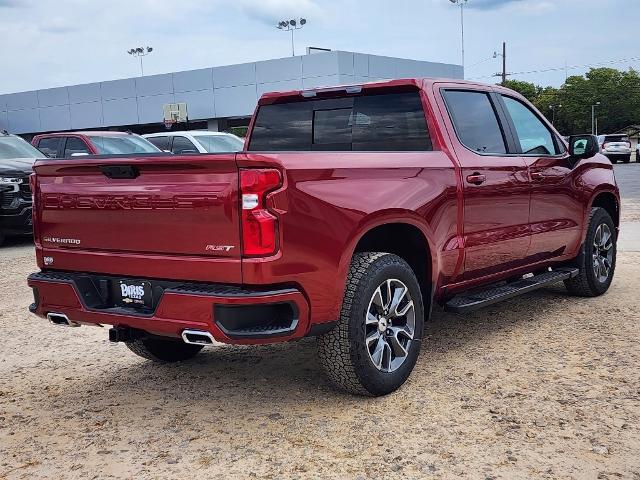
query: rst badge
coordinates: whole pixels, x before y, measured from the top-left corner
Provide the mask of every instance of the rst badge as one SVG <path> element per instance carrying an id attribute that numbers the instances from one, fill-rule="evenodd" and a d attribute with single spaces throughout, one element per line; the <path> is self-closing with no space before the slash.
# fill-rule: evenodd
<path id="1" fill-rule="evenodd" d="M 205 246 L 205 251 L 220 252 L 230 252 L 231 250 L 235 248 L 235 246 L 227 245 L 215 245 L 209 244 Z"/>

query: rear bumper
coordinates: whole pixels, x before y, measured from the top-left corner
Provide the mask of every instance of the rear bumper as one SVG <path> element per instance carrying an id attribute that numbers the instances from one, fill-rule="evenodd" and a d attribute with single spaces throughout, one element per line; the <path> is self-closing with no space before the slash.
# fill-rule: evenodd
<path id="1" fill-rule="evenodd" d="M 208 331 L 219 342 L 233 344 L 252 344 L 281 342 L 305 336 L 309 330 L 309 307 L 305 297 L 299 290 L 293 288 L 261 289 L 240 288 L 232 285 L 170 282 L 152 280 L 154 292 L 158 297 L 154 304 L 153 311 L 144 312 L 130 308 L 112 307 L 101 294 L 101 284 L 117 277 L 79 273 L 46 271 L 32 274 L 28 279 L 28 285 L 33 289 L 34 302 L 29 308 L 31 312 L 43 318 L 49 313 L 64 313 L 71 321 L 91 325 L 111 325 L 139 329 L 156 335 L 179 337 L 185 329 Z"/>
<path id="2" fill-rule="evenodd" d="M 631 151 L 625 152 L 620 151 L 616 152 L 608 152 L 604 151 L 603 153 L 607 158 L 612 159 L 620 159 L 629 158 L 631 155 Z"/>

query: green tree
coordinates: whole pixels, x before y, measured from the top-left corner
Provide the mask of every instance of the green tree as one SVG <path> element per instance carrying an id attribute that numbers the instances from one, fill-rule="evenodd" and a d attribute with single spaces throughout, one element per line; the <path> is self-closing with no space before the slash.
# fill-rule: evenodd
<path id="1" fill-rule="evenodd" d="M 560 88 L 541 87 L 529 82 L 508 79 L 505 86 L 517 91 L 531 101 L 546 116 L 550 119 L 554 118 L 554 125 L 564 134 L 591 133 L 591 107 L 599 103 L 595 110 L 598 121 L 598 132 L 612 133 L 632 124 L 640 124 L 640 74 L 634 70 L 622 71 L 611 68 L 594 68 L 584 75 L 570 76 Z"/>
<path id="2" fill-rule="evenodd" d="M 532 83 L 524 81 L 516 80 L 506 80 L 502 85 L 507 88 L 511 89 L 519 93 L 529 100 L 533 103 L 540 93 L 542 88 Z"/>

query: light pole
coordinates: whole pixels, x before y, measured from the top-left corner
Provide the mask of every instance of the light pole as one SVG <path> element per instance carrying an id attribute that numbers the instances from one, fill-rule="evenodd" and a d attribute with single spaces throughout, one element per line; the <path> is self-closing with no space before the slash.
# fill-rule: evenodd
<path id="1" fill-rule="evenodd" d="M 144 76 L 143 61 L 143 57 L 152 53 L 154 48 L 147 46 L 146 48 L 140 47 L 132 48 L 126 52 L 133 57 L 139 57 L 140 62 L 141 76 Z"/>
<path id="2" fill-rule="evenodd" d="M 549 108 L 551 109 L 552 113 L 552 124 L 553 126 L 555 122 L 555 118 L 556 108 L 562 108 L 562 105 L 560 104 L 558 105 L 550 105 Z"/>
<path id="3" fill-rule="evenodd" d="M 297 20 L 296 19 L 286 20 L 280 21 L 276 27 L 280 30 L 289 31 L 291 32 L 291 38 L 292 56 L 295 56 L 294 31 L 302 28 L 307 22 L 306 18 L 301 18 Z"/>
<path id="4" fill-rule="evenodd" d="M 462 61 L 463 73 L 464 75 L 465 59 L 465 55 L 464 32 L 464 7 L 468 0 L 448 0 L 453 4 L 460 6 L 461 26 L 461 57 Z"/>
<path id="5" fill-rule="evenodd" d="M 507 77 L 506 66 L 506 42 L 503 42 L 502 49 L 502 53 L 498 53 L 497 51 L 494 51 L 493 58 L 495 59 L 499 57 L 502 57 L 502 73 L 498 73 L 493 75 L 496 77 L 501 77 L 502 79 L 501 85 L 505 85 Z"/>
<path id="6" fill-rule="evenodd" d="M 592 135 L 596 135 L 595 124 L 595 108 L 601 105 L 601 102 L 597 102 L 591 106 L 591 131 Z"/>

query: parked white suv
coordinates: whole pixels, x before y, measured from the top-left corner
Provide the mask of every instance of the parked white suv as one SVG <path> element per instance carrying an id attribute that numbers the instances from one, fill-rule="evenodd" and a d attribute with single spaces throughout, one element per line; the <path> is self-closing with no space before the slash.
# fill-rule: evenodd
<path id="1" fill-rule="evenodd" d="M 244 144 L 244 140 L 232 134 L 220 132 L 215 132 L 200 130 L 195 130 L 191 131 L 184 131 L 166 132 L 142 135 L 159 149 L 177 154 L 200 153 L 216 153 L 233 152 L 242 151 Z"/>
<path id="2" fill-rule="evenodd" d="M 613 163 L 617 163 L 620 159 L 625 163 L 629 163 L 631 158 L 631 143 L 629 138 L 627 135 L 620 134 L 616 135 L 598 135 L 598 142 L 602 153 Z"/>

